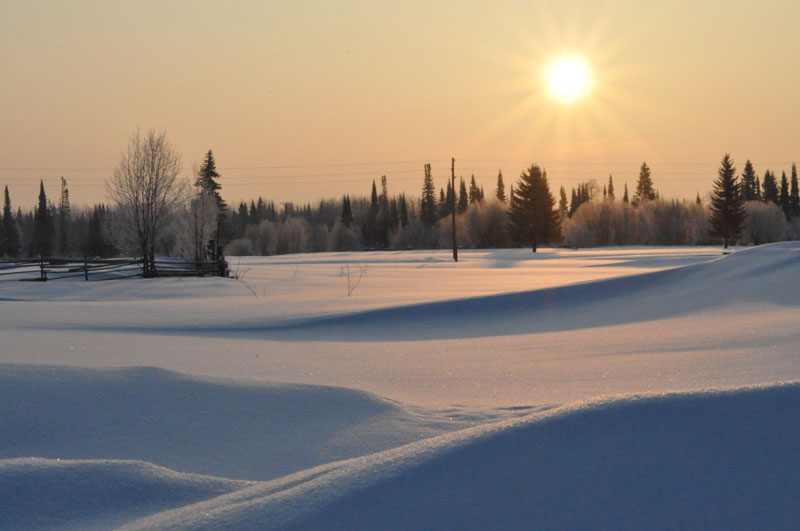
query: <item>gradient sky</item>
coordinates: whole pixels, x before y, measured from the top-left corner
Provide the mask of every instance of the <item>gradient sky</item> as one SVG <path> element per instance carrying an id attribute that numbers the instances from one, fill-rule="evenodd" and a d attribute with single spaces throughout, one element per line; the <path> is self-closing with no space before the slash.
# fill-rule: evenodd
<path id="1" fill-rule="evenodd" d="M 112 172 L 132 130 L 164 129 L 181 155 L 187 173 L 212 148 L 220 171 L 223 197 L 231 203 L 260 195 L 271 200 L 303 202 L 348 194 L 367 195 L 372 180 L 387 174 L 390 193 L 420 194 L 424 162 L 433 164 L 436 188 L 446 185 L 451 157 L 456 157 L 456 175 L 475 176 L 489 194 L 501 168 L 508 186 L 532 162 L 545 167 L 554 193 L 595 177 L 602 186 L 612 172 L 619 194 L 625 182 L 633 189 L 640 162 L 647 161 L 663 197 L 690 198 L 710 190 L 720 158 L 729 151 L 740 169 L 751 158 L 760 176 L 765 169 L 786 170 L 800 157 L 800 2 L 674 1 L 667 2 L 403 1 L 216 2 L 186 1 L 0 1 L 0 186 L 8 184 L 14 206 L 32 207 L 42 178 L 50 198 L 57 198 L 60 175 L 67 179 L 73 205 L 105 200 L 104 179 Z M 593 69 L 594 87 L 582 101 L 567 105 L 553 100 L 543 88 L 542 70 L 564 52 L 582 56 Z"/>

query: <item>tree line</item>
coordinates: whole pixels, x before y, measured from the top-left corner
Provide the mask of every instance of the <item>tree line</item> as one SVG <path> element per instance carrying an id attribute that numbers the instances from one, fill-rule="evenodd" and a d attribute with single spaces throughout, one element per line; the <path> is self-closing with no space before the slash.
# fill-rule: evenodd
<path id="1" fill-rule="evenodd" d="M 135 132 L 106 188 L 112 202 L 74 210 L 70 207 L 68 183 L 63 177 L 58 204 L 48 199 L 41 181 L 38 205 L 30 211 L 13 210 L 7 185 L 5 189 L 0 242 L 0 257 L 78 256 L 105 257 L 123 254 L 140 257 L 152 265 L 156 254 L 180 256 L 200 262 L 209 258 L 208 240 L 215 240 L 230 255 L 267 255 L 300 252 L 343 251 L 370 249 L 424 249 L 452 247 L 451 217 L 455 209 L 457 245 L 463 248 L 492 248 L 528 246 L 535 252 L 540 245 L 560 244 L 575 247 L 640 244 L 667 245 L 757 243 L 800 238 L 800 203 L 796 165 L 778 181 L 769 169 L 759 178 L 749 159 L 739 177 L 728 154 L 722 159 L 709 201 L 703 201 L 698 193 L 695 201 L 664 200 L 657 192 L 649 166 L 643 162 L 632 195 L 625 182 L 620 200 L 611 175 L 601 187 L 594 179 L 580 183 L 569 194 L 561 186 L 556 202 L 545 169 L 533 164 L 507 189 L 502 172 L 498 172 L 495 190 L 488 196 L 472 175 L 469 181 L 461 178 L 454 190 L 450 180 L 437 190 L 429 163 L 423 166 L 420 198 L 390 193 L 387 177 L 373 180 L 369 195 L 322 200 L 315 204 L 274 203 L 261 197 L 231 206 L 222 200 L 220 178 L 211 149 L 206 153 L 201 164 L 193 166 L 194 183 L 179 180 L 180 158 L 162 132 Z"/>

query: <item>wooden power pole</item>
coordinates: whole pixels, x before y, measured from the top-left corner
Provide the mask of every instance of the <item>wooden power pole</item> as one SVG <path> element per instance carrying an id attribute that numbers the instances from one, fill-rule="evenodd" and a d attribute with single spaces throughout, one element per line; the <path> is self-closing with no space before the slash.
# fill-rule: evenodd
<path id="1" fill-rule="evenodd" d="M 456 194 L 455 183 L 454 166 L 455 160 L 453 157 L 451 160 L 451 184 L 452 192 L 451 196 L 452 198 L 451 202 L 452 214 L 452 230 L 453 252 L 453 256 L 454 262 L 458 262 L 458 257 L 456 237 Z"/>

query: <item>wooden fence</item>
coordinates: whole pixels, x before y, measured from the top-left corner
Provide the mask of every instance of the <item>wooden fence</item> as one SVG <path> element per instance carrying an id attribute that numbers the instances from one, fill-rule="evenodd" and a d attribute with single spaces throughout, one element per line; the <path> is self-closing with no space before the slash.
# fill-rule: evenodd
<path id="1" fill-rule="evenodd" d="M 38 260 L 16 261 L 0 261 L 0 281 L 14 280 L 19 281 L 43 281 L 73 278 L 82 278 L 87 281 L 106 280 L 143 277 L 143 259 L 80 259 L 43 257 Z M 174 258 L 157 258 L 155 261 L 156 277 L 209 276 L 228 276 L 227 262 L 222 256 L 219 260 L 199 263 Z"/>

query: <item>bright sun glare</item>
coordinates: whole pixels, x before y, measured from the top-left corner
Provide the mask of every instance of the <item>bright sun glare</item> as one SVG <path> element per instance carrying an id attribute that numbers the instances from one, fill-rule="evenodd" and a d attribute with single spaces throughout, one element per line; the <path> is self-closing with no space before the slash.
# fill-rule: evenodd
<path id="1" fill-rule="evenodd" d="M 557 99 L 566 102 L 572 102 L 581 98 L 588 92 L 591 82 L 590 72 L 585 62 L 579 58 L 571 57 L 564 57 L 553 62 L 548 68 L 546 72 L 546 81 L 550 94 Z"/>

